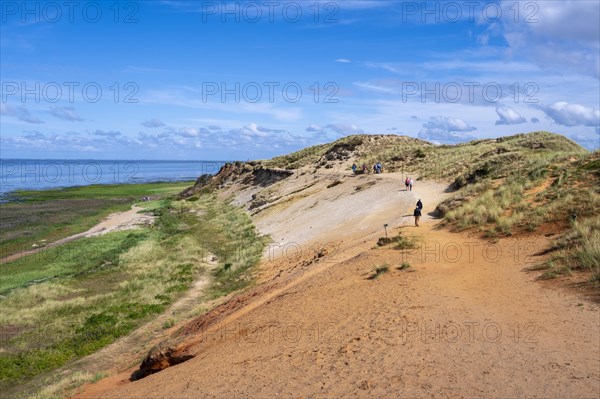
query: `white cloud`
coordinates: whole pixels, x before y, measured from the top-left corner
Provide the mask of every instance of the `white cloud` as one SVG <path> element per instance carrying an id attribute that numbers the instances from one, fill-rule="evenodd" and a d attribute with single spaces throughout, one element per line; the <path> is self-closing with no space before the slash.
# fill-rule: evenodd
<path id="1" fill-rule="evenodd" d="M 367 82 L 363 82 L 357 81 L 359 82 L 353 82 L 353 85 L 366 90 L 379 93 L 390 94 L 395 94 L 399 92 L 389 86 L 381 86 L 373 83 Z"/>
<path id="2" fill-rule="evenodd" d="M 518 54 L 527 57 L 533 62 L 546 68 L 555 68 L 559 70 L 566 68 L 585 74 L 599 77 L 600 57 L 600 42 L 598 38 L 600 34 L 600 2 L 583 0 L 551 1 L 536 2 L 526 1 L 504 0 L 502 4 L 503 11 L 502 26 L 503 35 L 510 47 L 510 52 L 514 55 Z M 518 8 L 519 14 L 514 13 Z"/>
<path id="3" fill-rule="evenodd" d="M 458 132 L 464 132 L 476 130 L 476 128 L 471 126 L 465 121 L 459 118 L 448 117 L 442 116 L 434 116 L 429 119 L 429 121 L 423 124 L 423 127 L 427 129 L 441 129 L 449 131 Z"/>
<path id="4" fill-rule="evenodd" d="M 515 110 L 511 108 L 506 107 L 500 108 L 502 107 L 496 107 L 496 112 L 500 118 L 495 123 L 495 125 L 509 125 L 525 123 L 527 120 Z"/>
<path id="5" fill-rule="evenodd" d="M 600 127 L 597 127 L 595 132 L 585 133 L 586 132 L 572 133 L 567 135 L 570 139 L 576 142 L 586 148 L 592 151 L 600 149 Z"/>
<path id="6" fill-rule="evenodd" d="M 275 87 L 275 98 L 273 103 L 269 102 L 269 93 L 266 87 L 263 87 L 261 100 L 266 102 L 250 102 L 242 96 L 242 90 L 236 93 L 239 98 L 237 102 L 234 94 L 227 96 L 220 92 L 214 95 L 205 97 L 200 88 L 180 87 L 164 90 L 151 90 L 143 94 L 140 100 L 145 103 L 189 108 L 230 113 L 231 114 L 266 115 L 278 120 L 291 121 L 300 119 L 302 115 L 302 108 L 291 101 L 297 96 L 293 88 L 284 94 L 290 97 L 285 98 L 282 87 Z M 302 100 L 302 95 L 299 95 L 299 100 Z M 313 98 L 306 95 L 305 98 Z M 228 87 L 236 87 L 232 85 Z"/>
<path id="7" fill-rule="evenodd" d="M 557 123 L 566 126 L 577 126 L 581 125 L 586 126 L 600 126 L 600 111 L 578 104 L 572 104 L 565 102 L 558 102 L 546 107 L 541 107 L 548 117 L 549 117 Z"/>
<path id="8" fill-rule="evenodd" d="M 533 4 L 537 7 L 532 7 L 529 0 L 522 0 L 519 5 L 522 14 L 520 15 L 524 25 L 529 25 L 533 34 L 538 37 L 555 40 L 560 39 L 572 40 L 580 42 L 588 42 L 598 47 L 598 38 L 600 35 L 600 24 L 597 23 L 600 19 L 600 2 L 593 0 L 571 0 L 540 2 Z M 508 3 L 514 6 L 514 0 L 506 0 L 505 3 Z"/>
<path id="9" fill-rule="evenodd" d="M 299 149 L 307 145 L 307 140 L 303 137 L 292 134 L 286 130 L 280 129 L 268 128 L 254 123 L 250 123 L 240 128 L 236 128 L 214 134 L 208 139 L 207 146 L 220 147 L 251 148 L 262 151 L 273 151 L 274 149 L 293 150 Z"/>
<path id="10" fill-rule="evenodd" d="M 68 121 L 83 121 L 84 119 L 80 117 L 76 111 L 73 107 L 62 107 L 54 106 L 50 108 L 50 114 L 60 119 Z"/>
<path id="11" fill-rule="evenodd" d="M 25 105 L 15 106 L 10 105 L 5 103 L 0 103 L 0 114 L 14 117 L 21 121 L 28 123 L 35 124 L 41 124 L 45 122 L 36 117 L 31 114 Z"/>
<path id="12" fill-rule="evenodd" d="M 371 68 L 380 69 L 382 69 L 396 74 L 401 72 L 401 70 L 398 66 L 390 64 L 391 63 L 371 62 L 367 62 L 366 65 L 367 66 Z"/>
<path id="13" fill-rule="evenodd" d="M 94 135 L 106 137 L 110 137 L 113 138 L 121 135 L 121 132 L 117 131 L 107 131 L 97 130 L 91 133 Z"/>
<path id="14" fill-rule="evenodd" d="M 262 128 L 255 123 L 251 123 L 235 131 L 242 136 L 248 138 L 263 138 L 261 139 L 267 138 L 271 136 L 272 131 L 269 129 Z"/>
<path id="15" fill-rule="evenodd" d="M 465 133 L 476 130 L 477 129 L 465 121 L 459 118 L 440 116 L 434 116 L 423 124 L 423 129 L 418 133 L 418 137 L 425 140 L 443 143 L 451 143 L 462 142 L 475 139 L 475 137 Z"/>
<path id="16" fill-rule="evenodd" d="M 164 127 L 165 125 L 163 122 L 156 118 L 152 118 L 152 119 L 142 122 L 142 125 L 146 127 L 151 128 Z"/>
<path id="17" fill-rule="evenodd" d="M 327 124 L 326 128 L 331 130 L 338 134 L 338 135 L 342 136 L 354 134 L 365 134 L 364 130 L 352 124 Z"/>
<path id="18" fill-rule="evenodd" d="M 352 61 L 348 59 L 344 58 L 339 58 L 335 60 L 336 62 L 341 63 L 351 63 Z"/>
<path id="19" fill-rule="evenodd" d="M 173 129 L 173 133 L 177 135 L 182 137 L 191 138 L 198 137 L 200 133 L 199 129 L 190 127 L 185 127 L 174 130 Z"/>
<path id="20" fill-rule="evenodd" d="M 322 127 L 318 125 L 310 124 L 306 129 L 307 132 L 319 133 L 323 133 L 325 129 Z"/>

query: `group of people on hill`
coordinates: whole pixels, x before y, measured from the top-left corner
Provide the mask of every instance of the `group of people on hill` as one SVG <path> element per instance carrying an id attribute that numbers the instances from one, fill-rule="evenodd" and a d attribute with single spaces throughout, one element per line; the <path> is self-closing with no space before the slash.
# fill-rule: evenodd
<path id="1" fill-rule="evenodd" d="M 373 173 L 376 174 L 381 174 L 383 170 L 383 165 L 379 162 L 377 162 L 377 163 L 373 165 Z M 367 175 L 368 171 L 367 165 L 363 163 L 362 168 L 362 173 Z M 355 162 L 352 166 L 352 170 L 354 174 L 356 174 L 358 169 L 358 167 Z"/>
<path id="2" fill-rule="evenodd" d="M 422 214 L 423 203 L 422 203 L 421 199 L 418 199 L 415 210 L 414 209 L 413 215 L 415 219 L 415 226 L 419 228 L 419 221 Z M 405 182 L 406 191 L 412 191 L 413 185 L 414 185 L 414 181 L 412 177 L 406 177 Z M 383 169 L 382 164 L 379 162 L 373 165 L 373 173 L 377 174 L 381 174 Z M 367 166 L 363 162 L 362 169 L 362 173 L 367 175 L 368 171 Z M 352 170 L 354 174 L 357 174 L 358 167 L 355 162 L 352 166 Z"/>

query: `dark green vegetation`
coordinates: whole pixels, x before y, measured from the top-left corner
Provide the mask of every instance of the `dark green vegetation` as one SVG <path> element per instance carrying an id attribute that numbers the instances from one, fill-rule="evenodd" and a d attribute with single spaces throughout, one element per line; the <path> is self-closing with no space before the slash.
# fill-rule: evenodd
<path id="1" fill-rule="evenodd" d="M 251 282 L 250 269 L 259 261 L 267 238 L 258 235 L 250 219 L 242 210 L 221 201 L 211 194 L 204 194 L 187 201 L 166 199 L 151 203 L 149 208 L 158 218 L 153 226 L 135 230 L 115 232 L 96 237 L 80 239 L 1 265 L 0 298 L 0 328 L 3 333 L 0 362 L 0 390 L 14 395 L 36 376 L 56 369 L 71 361 L 92 353 L 125 335 L 162 312 L 189 289 L 194 281 L 204 276 L 213 281 L 204 299 L 211 299 L 245 287 Z M 49 201 L 80 200 L 76 194 L 68 193 L 69 199 L 47 199 L 57 194 L 42 193 L 43 200 L 33 201 L 20 206 L 43 204 Z M 89 193 L 82 187 L 80 197 L 97 196 L 98 192 Z M 104 187 L 118 197 L 119 187 Z M 139 195 L 139 191 L 127 191 L 127 195 Z M 147 186 L 143 195 L 153 195 Z M 164 185 L 162 193 L 169 192 Z"/>
<path id="2" fill-rule="evenodd" d="M 34 191 L 16 191 L 13 197 L 19 201 L 0 205 L 0 258 L 19 252 L 31 249 L 33 245 L 41 245 L 88 230 L 109 214 L 118 211 L 130 210 L 130 205 L 145 196 L 160 197 L 177 193 L 189 186 L 190 182 L 170 183 L 124 184 L 118 185 L 96 185 L 52 190 Z"/>

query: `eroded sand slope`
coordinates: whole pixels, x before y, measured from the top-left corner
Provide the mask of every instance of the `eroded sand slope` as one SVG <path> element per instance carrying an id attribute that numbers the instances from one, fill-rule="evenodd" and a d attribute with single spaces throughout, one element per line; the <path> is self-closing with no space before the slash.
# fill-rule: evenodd
<path id="1" fill-rule="evenodd" d="M 357 177 L 342 175 L 319 180 L 310 175 L 290 178 L 273 186 L 273 200 L 253 210 L 254 218 L 261 231 L 272 235 L 273 243 L 258 270 L 259 285 L 187 325 L 186 352 L 196 357 L 135 382 L 127 381 L 134 368 L 86 387 L 81 397 L 157 398 L 314 396 L 337 397 L 600 397 L 599 307 L 573 293 L 545 287 L 524 269 L 541 259 L 537 254 L 549 244 L 545 237 L 509 238 L 494 244 L 469 235 L 452 233 L 436 227 L 437 221 L 429 214 L 444 196 L 445 184 L 418 181 L 413 192 L 405 192 L 401 174 L 388 174 Z M 374 244 L 383 235 L 383 224 L 388 223 L 388 234 L 416 235 L 421 243 L 416 250 L 400 251 L 390 246 L 378 248 Z M 413 227 L 410 213 L 418 196 L 426 203 L 422 227 Z M 235 194 L 239 204 L 248 204 L 254 193 L 251 188 L 230 187 L 223 195 Z M 390 271 L 373 280 L 375 268 L 387 265 Z M 398 270 L 405 261 L 411 267 Z"/>

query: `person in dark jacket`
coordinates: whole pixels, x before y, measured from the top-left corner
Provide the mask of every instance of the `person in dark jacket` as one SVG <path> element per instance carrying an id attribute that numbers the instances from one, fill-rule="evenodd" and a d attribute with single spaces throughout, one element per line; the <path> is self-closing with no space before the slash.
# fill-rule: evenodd
<path id="1" fill-rule="evenodd" d="M 416 204 L 416 207 L 420 209 L 424 208 L 423 207 L 423 203 L 422 205 L 421 199 L 419 199 Z"/>
<path id="2" fill-rule="evenodd" d="M 415 222 L 415 226 L 418 227 L 419 227 L 419 220 L 421 216 L 421 208 L 416 207 L 414 211 Z"/>

